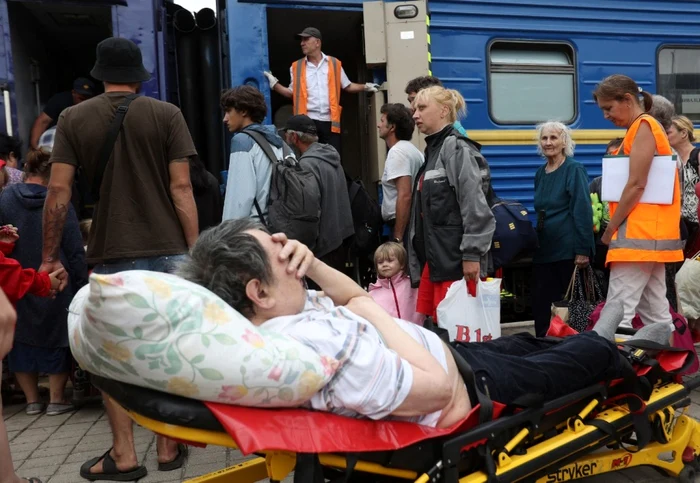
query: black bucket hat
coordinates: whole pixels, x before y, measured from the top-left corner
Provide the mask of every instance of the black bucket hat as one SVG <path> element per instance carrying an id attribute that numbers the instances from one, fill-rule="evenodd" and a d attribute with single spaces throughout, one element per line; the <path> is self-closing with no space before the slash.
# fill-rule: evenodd
<path id="1" fill-rule="evenodd" d="M 96 50 L 96 63 L 90 74 L 94 78 L 102 82 L 117 83 L 135 83 L 148 81 L 152 77 L 143 65 L 142 54 L 138 46 L 130 40 L 116 37 L 111 37 L 99 43 Z"/>

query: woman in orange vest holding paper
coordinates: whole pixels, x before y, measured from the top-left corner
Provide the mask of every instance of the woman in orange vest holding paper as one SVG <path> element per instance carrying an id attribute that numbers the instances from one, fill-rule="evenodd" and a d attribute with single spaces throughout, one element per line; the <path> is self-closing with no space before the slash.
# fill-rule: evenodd
<path id="1" fill-rule="evenodd" d="M 619 202 L 610 203 L 611 218 L 602 240 L 609 248 L 606 262 L 610 267 L 610 281 L 605 310 L 619 310 L 620 303 L 624 311 L 622 326 L 630 327 L 635 314 L 639 314 L 644 324 L 656 323 L 673 324 L 666 296 L 665 263 L 683 261 L 683 255 L 679 227 L 681 212 L 681 202 L 679 176 L 676 169 L 672 203 L 668 205 L 639 203 L 647 185 L 650 168 L 655 155 L 672 155 L 672 150 L 663 127 L 648 113 L 653 103 L 651 94 L 642 91 L 631 78 L 621 75 L 613 75 L 603 80 L 597 87 L 593 94 L 606 119 L 627 130 L 622 145 L 616 154 L 629 156 L 629 177 Z"/>
<path id="2" fill-rule="evenodd" d="M 350 82 L 338 59 L 324 54 L 321 50 L 322 34 L 317 28 L 308 27 L 296 36 L 300 39 L 302 52 L 306 56 L 294 62 L 290 69 L 291 81 L 289 87 L 282 86 L 276 77 L 269 72 L 263 72 L 270 84 L 270 88 L 285 97 L 293 99 L 294 116 L 304 114 L 311 118 L 316 124 L 319 142 L 333 145 L 340 154 L 341 113 L 340 98 L 341 90 L 351 93 L 365 92 L 377 92 L 378 86 L 373 83 L 360 84 Z"/>

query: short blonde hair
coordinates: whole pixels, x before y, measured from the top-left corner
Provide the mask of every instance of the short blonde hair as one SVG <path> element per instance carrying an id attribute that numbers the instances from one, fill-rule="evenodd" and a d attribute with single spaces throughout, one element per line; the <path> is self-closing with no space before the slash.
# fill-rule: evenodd
<path id="1" fill-rule="evenodd" d="M 466 116 L 467 112 L 466 104 L 462 95 L 457 91 L 453 89 L 449 89 L 439 86 L 432 86 L 418 92 L 414 101 L 414 105 L 420 102 L 426 102 L 431 99 L 443 106 L 449 107 L 448 115 L 448 119 L 452 124 L 459 118 Z"/>
<path id="2" fill-rule="evenodd" d="M 544 156 L 540 140 L 542 136 L 543 131 L 547 129 L 559 132 L 564 143 L 564 153 L 567 157 L 571 157 L 574 155 L 575 143 L 572 137 L 571 130 L 570 128 L 561 122 L 557 121 L 548 121 L 540 124 L 536 127 L 537 131 L 537 150 L 539 155 Z"/>
<path id="3" fill-rule="evenodd" d="M 694 126 L 692 122 L 688 117 L 679 115 L 672 118 L 672 124 L 676 127 L 678 131 L 686 131 L 688 135 L 688 140 L 693 144 L 696 140 L 694 134 Z"/>
<path id="4" fill-rule="evenodd" d="M 407 265 L 407 250 L 399 243 L 393 241 L 384 243 L 375 250 L 374 259 L 375 270 L 377 270 L 378 264 L 387 259 L 392 258 L 396 258 L 404 272 Z"/>

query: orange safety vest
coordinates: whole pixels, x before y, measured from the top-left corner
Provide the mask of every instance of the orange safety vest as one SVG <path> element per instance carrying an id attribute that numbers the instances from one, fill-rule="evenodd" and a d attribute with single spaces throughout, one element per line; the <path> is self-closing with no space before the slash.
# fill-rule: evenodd
<path id="1" fill-rule="evenodd" d="M 329 65 L 328 72 L 328 81 L 329 99 L 331 123 L 331 131 L 336 134 L 341 132 L 340 125 L 342 108 L 339 103 L 341 90 L 341 80 L 342 64 L 336 57 L 326 56 Z M 294 115 L 298 115 L 307 114 L 308 95 L 306 79 L 306 58 L 302 58 L 292 64 L 292 75 L 294 80 L 293 103 L 293 109 Z"/>
<path id="2" fill-rule="evenodd" d="M 671 205 L 646 204 L 638 203 L 613 236 L 609 248 L 606 263 L 617 262 L 676 262 L 684 259 L 680 237 L 681 198 L 679 176 L 676 170 L 673 199 Z M 673 153 L 664 129 L 651 115 L 643 114 L 628 128 L 623 143 L 616 154 L 629 155 L 639 127 L 644 120 L 649 124 L 656 142 L 656 154 L 661 155 L 672 155 Z M 610 212 L 612 218 L 619 203 L 609 202 Z"/>

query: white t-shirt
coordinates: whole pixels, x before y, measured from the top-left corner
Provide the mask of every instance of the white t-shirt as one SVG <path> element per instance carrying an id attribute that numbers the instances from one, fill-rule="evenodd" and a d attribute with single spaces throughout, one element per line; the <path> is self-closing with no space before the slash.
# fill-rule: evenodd
<path id="1" fill-rule="evenodd" d="M 409 393 L 413 380 L 413 373 L 411 365 L 386 346 L 379 331 L 367 321 L 343 307 L 336 307 L 329 297 L 319 297 L 315 291 L 309 290 L 304 310 L 301 314 L 272 318 L 260 326 L 267 331 L 273 331 L 287 335 L 310 347 L 318 353 L 335 359 L 340 363 L 337 371 L 326 386 L 317 393 L 306 403 L 305 407 L 356 418 L 365 417 L 377 420 L 386 418 L 403 403 Z M 429 351 L 447 372 L 446 348 L 437 335 L 413 323 L 395 319 L 401 328 Z M 396 420 L 415 422 L 427 426 L 436 426 L 442 410 L 419 417 L 390 417 Z"/>
<path id="2" fill-rule="evenodd" d="M 330 114 L 330 107 L 328 83 L 329 67 L 329 61 L 326 55 L 322 53 L 322 59 L 318 66 L 316 66 L 305 58 L 306 66 L 307 106 L 307 114 L 309 118 L 319 121 L 331 121 Z M 351 83 L 343 68 L 341 66 L 341 77 L 340 81 L 341 89 L 348 87 Z M 289 87 L 294 93 L 294 81 L 293 70 L 290 66 L 290 83 Z"/>
<path id="3" fill-rule="evenodd" d="M 382 211 L 382 217 L 386 221 L 396 218 L 396 207 L 398 192 L 396 186 L 395 179 L 404 176 L 411 176 L 411 186 L 416 175 L 424 161 L 424 155 L 411 142 L 404 140 L 400 140 L 388 151 L 383 174 L 381 180 L 383 192 Z"/>

